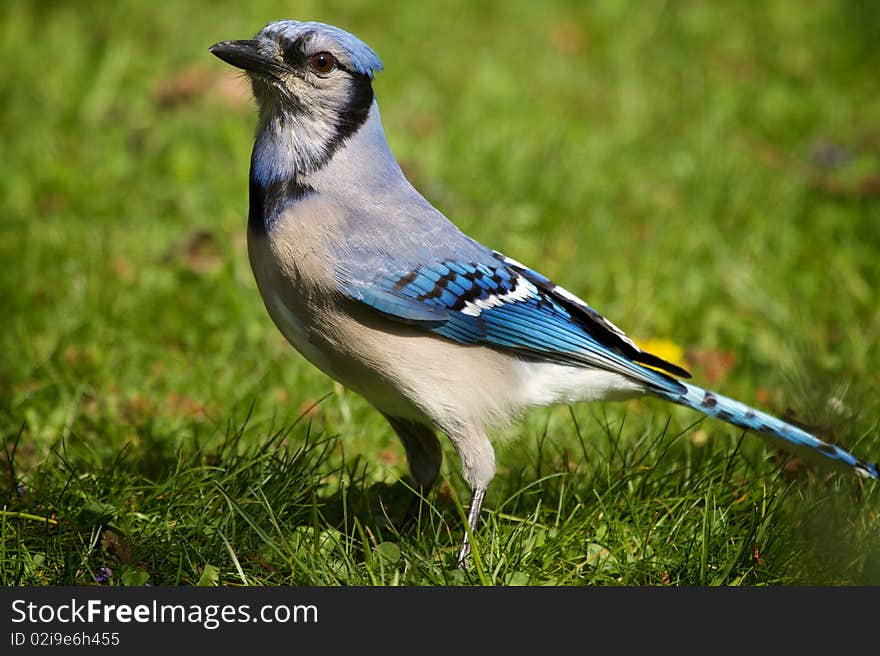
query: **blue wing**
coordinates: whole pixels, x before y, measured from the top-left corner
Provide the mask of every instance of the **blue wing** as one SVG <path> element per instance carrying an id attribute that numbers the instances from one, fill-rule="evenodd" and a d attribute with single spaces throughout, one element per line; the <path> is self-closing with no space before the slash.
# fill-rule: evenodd
<path id="1" fill-rule="evenodd" d="M 485 344 L 564 364 L 593 366 L 623 374 L 666 392 L 683 393 L 684 389 L 677 381 L 664 373 L 642 366 L 646 364 L 680 376 L 690 376 L 686 371 L 642 351 L 615 326 L 586 304 L 539 274 L 496 252 L 489 261 L 473 262 L 448 259 L 420 266 L 412 270 L 378 274 L 370 281 L 344 283 L 344 289 L 348 296 L 393 319 L 415 325 L 463 344 Z"/>
<path id="2" fill-rule="evenodd" d="M 546 278 L 515 261 L 495 252 L 481 263 L 447 259 L 404 272 L 379 274 L 367 283 L 348 283 L 343 287 L 349 296 L 396 320 L 417 326 L 463 344 L 485 344 L 564 364 L 596 367 L 620 373 L 645 384 L 658 396 L 764 435 L 790 450 L 852 468 L 859 474 L 873 478 L 880 476 L 879 466 L 867 462 L 786 422 L 736 401 L 677 380 L 657 369 L 680 376 L 688 376 L 686 371 L 642 350 L 619 329 L 584 302 Z"/>

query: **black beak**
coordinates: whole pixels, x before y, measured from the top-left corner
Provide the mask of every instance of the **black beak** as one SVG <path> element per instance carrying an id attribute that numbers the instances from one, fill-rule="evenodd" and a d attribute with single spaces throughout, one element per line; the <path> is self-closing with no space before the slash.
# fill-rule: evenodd
<path id="1" fill-rule="evenodd" d="M 263 72 L 273 65 L 271 61 L 259 54 L 257 48 L 258 44 L 257 40 L 236 40 L 220 42 L 210 47 L 209 51 L 220 59 L 231 65 L 246 71 Z"/>

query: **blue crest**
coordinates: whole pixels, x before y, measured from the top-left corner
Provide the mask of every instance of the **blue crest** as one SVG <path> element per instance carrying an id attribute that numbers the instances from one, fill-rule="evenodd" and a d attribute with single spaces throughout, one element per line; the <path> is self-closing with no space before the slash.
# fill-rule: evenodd
<path id="1" fill-rule="evenodd" d="M 383 69 L 382 62 L 372 48 L 353 35 L 337 27 L 319 22 L 301 22 L 293 20 L 279 20 L 269 24 L 256 36 L 269 38 L 281 42 L 292 42 L 300 39 L 304 39 L 304 49 L 314 52 L 325 50 L 333 53 L 345 67 L 373 78 L 375 73 Z"/>

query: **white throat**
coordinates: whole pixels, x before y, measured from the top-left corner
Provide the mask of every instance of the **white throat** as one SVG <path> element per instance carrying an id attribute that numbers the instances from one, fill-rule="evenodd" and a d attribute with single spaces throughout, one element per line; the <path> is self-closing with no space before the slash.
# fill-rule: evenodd
<path id="1" fill-rule="evenodd" d="M 331 121 L 304 115 L 288 115 L 280 117 L 276 114 L 262 123 L 255 142 L 252 160 L 252 177 L 265 187 L 277 182 L 295 179 L 302 183 L 315 179 L 322 179 L 324 170 L 331 165 L 335 175 L 351 175 L 371 169 L 374 173 L 403 175 L 386 142 L 377 103 L 373 100 L 366 121 L 355 132 L 328 154 L 337 132 Z"/>

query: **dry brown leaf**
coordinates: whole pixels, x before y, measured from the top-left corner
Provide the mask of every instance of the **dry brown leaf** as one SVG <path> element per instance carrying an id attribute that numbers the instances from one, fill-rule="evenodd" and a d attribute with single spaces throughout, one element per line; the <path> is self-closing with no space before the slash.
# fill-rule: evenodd
<path id="1" fill-rule="evenodd" d="M 136 272 L 135 268 L 127 258 L 117 255 L 111 261 L 111 267 L 114 273 L 121 282 L 128 284 L 135 282 L 136 278 Z"/>
<path id="2" fill-rule="evenodd" d="M 378 452 L 378 459 L 383 465 L 390 466 L 397 466 L 400 462 L 400 452 L 393 448 L 388 448 Z"/>
<path id="3" fill-rule="evenodd" d="M 737 362 L 736 355 L 731 351 L 719 349 L 692 347 L 687 350 L 686 359 L 693 368 L 699 368 L 710 384 L 714 385 L 725 379 L 730 372 L 736 367 Z"/>
<path id="4" fill-rule="evenodd" d="M 758 543 L 753 545 L 752 555 L 753 559 L 759 564 L 764 564 L 761 558 Z"/>
<path id="5" fill-rule="evenodd" d="M 173 415 L 196 419 L 203 419 L 206 415 L 206 407 L 194 399 L 178 393 L 173 392 L 168 395 L 166 407 Z"/>
<path id="6" fill-rule="evenodd" d="M 553 25 L 550 31 L 550 41 L 553 48 L 561 54 L 568 55 L 575 55 L 579 54 L 583 51 L 584 43 L 584 35 L 581 26 L 573 21 L 567 20 L 563 20 Z"/>
<path id="7" fill-rule="evenodd" d="M 299 412 L 301 417 L 316 417 L 319 413 L 319 405 L 320 401 L 315 399 L 307 399 L 299 405 Z"/>
<path id="8" fill-rule="evenodd" d="M 181 105 L 197 101 L 209 95 L 217 97 L 227 105 L 238 110 L 249 108 L 251 93 L 247 81 L 243 76 L 223 70 L 214 70 L 202 64 L 193 64 L 177 71 L 167 77 L 160 79 L 153 88 L 152 96 L 156 105 L 162 109 L 171 110 Z"/>
<path id="9" fill-rule="evenodd" d="M 225 73 L 217 77 L 213 90 L 220 99 L 227 105 L 233 109 L 240 111 L 249 111 L 251 107 L 251 92 L 250 85 L 244 76 L 233 74 Z"/>
<path id="10" fill-rule="evenodd" d="M 119 561 L 123 563 L 131 563 L 133 556 L 132 551 L 132 545 L 129 539 L 107 528 L 102 535 L 101 544 L 101 548 L 109 555 L 114 557 Z"/>
<path id="11" fill-rule="evenodd" d="M 218 241 L 212 232 L 204 229 L 199 229 L 192 232 L 181 241 L 173 245 L 166 253 L 162 260 L 166 263 L 177 263 L 193 273 L 199 275 L 213 274 L 220 270 L 223 264 L 223 258 Z"/>
<path id="12" fill-rule="evenodd" d="M 169 109 L 192 100 L 204 94 L 214 83 L 216 74 L 202 64 L 194 64 L 177 71 L 168 77 L 160 79 L 153 89 L 152 96 L 155 103 L 162 108 Z"/>
<path id="13" fill-rule="evenodd" d="M 802 178 L 806 185 L 831 196 L 858 198 L 880 196 L 880 171 L 868 173 L 853 180 L 847 179 L 835 171 L 816 164 L 810 161 L 804 161 L 768 143 L 752 141 L 746 144 L 753 156 L 766 165 L 778 169 L 793 173 Z"/>

